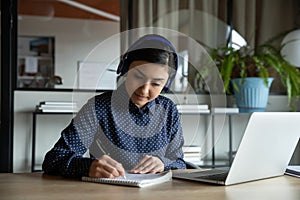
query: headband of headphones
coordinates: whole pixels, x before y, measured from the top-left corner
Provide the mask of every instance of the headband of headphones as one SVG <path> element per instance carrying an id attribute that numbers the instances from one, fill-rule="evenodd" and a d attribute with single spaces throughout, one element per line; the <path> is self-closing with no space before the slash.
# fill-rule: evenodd
<path id="1" fill-rule="evenodd" d="M 121 76 L 125 75 L 128 72 L 130 63 L 129 63 L 128 59 L 129 53 L 135 50 L 149 48 L 166 50 L 163 47 L 164 46 L 166 46 L 170 48 L 170 50 L 167 50 L 174 54 L 174 64 L 175 62 L 174 70 L 177 71 L 178 65 L 178 57 L 176 53 L 175 47 L 165 38 L 159 35 L 154 34 L 150 34 L 142 37 L 135 42 L 129 47 L 127 51 L 122 57 L 119 64 L 117 69 L 117 73 Z M 172 73 L 172 74 L 169 78 L 163 90 L 165 91 L 169 91 L 169 87 L 170 87 L 172 82 L 175 77 L 176 73 Z"/>

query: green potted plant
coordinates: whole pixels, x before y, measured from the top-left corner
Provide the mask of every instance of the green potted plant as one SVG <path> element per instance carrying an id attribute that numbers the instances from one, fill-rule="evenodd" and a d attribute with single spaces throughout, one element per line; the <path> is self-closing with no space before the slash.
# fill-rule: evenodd
<path id="1" fill-rule="evenodd" d="M 223 79 L 225 92 L 228 94 L 234 93 L 236 98 L 238 93 L 241 93 L 241 88 L 238 83 L 247 85 L 246 83 L 247 79 L 255 79 L 262 82 L 267 89 L 264 89 L 268 92 L 274 74 L 278 73 L 282 84 L 286 89 L 288 100 L 288 104 L 291 110 L 295 111 L 295 104 L 300 94 L 300 73 L 297 68 L 286 61 L 280 53 L 280 49 L 270 44 L 264 44 L 251 48 L 248 46 L 244 46 L 237 49 L 227 46 L 212 49 L 211 54 L 212 59 L 214 60 L 220 72 L 221 78 Z M 265 110 L 262 108 L 249 108 L 249 111 L 259 111 L 259 109 Z M 258 99 L 263 97 L 255 97 Z M 249 84 L 253 86 L 253 83 Z"/>

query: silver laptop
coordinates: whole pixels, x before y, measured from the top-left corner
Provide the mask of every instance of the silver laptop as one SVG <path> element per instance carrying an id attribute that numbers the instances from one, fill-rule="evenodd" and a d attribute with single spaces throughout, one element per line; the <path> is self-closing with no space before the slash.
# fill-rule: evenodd
<path id="1" fill-rule="evenodd" d="M 251 115 L 238 149 L 235 157 L 230 168 L 224 169 L 215 168 L 211 170 L 206 170 L 194 172 L 177 173 L 173 173 L 173 178 L 177 178 L 202 182 L 205 182 L 224 185 L 229 185 L 279 176 L 283 175 L 289 163 L 300 137 L 300 112 L 258 112 Z"/>

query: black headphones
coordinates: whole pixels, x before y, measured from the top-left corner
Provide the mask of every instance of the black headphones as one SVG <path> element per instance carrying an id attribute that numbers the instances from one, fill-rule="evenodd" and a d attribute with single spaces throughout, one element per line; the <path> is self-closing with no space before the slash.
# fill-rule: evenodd
<path id="1" fill-rule="evenodd" d="M 159 35 L 154 34 L 150 34 L 142 37 L 132 44 L 127 51 L 122 57 L 118 66 L 117 70 L 117 74 L 119 74 L 119 76 L 123 76 L 124 75 L 128 72 L 130 63 L 128 63 L 128 56 L 131 51 L 144 48 L 146 47 L 144 45 L 146 41 L 148 44 L 150 40 L 151 43 L 151 41 L 160 42 L 166 45 L 171 49 L 171 53 L 173 53 L 175 66 L 174 65 L 175 71 L 177 71 L 178 65 L 178 56 L 175 50 L 175 48 L 171 43 L 170 41 L 169 41 L 165 38 Z M 170 86 L 176 75 L 176 73 L 172 73 L 168 79 L 163 89 L 165 92 L 169 91 Z M 154 48 L 155 48 L 155 46 L 151 47 Z"/>

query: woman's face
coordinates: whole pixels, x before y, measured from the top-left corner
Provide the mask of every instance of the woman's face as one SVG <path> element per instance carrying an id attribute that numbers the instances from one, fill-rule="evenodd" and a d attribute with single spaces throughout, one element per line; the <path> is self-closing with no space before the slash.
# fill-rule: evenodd
<path id="1" fill-rule="evenodd" d="M 128 93 L 132 101 L 140 108 L 157 97 L 159 95 L 167 81 L 169 76 L 168 71 L 168 66 L 166 65 L 151 63 L 143 61 L 135 61 L 130 64 L 125 84 Z"/>

